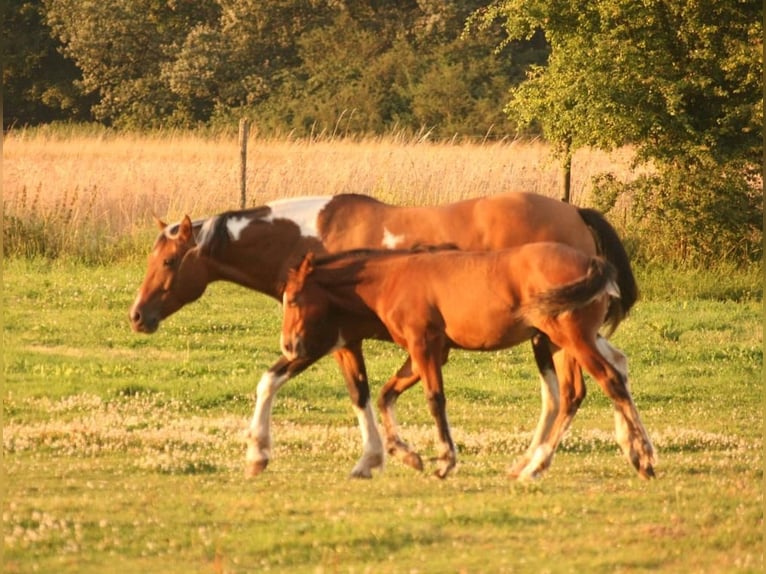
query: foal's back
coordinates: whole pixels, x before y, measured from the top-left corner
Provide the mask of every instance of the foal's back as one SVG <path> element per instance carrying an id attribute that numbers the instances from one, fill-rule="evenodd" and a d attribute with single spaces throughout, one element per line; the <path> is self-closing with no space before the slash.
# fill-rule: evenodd
<path id="1" fill-rule="evenodd" d="M 403 343 L 412 332 L 443 331 L 455 345 L 468 349 L 484 350 L 504 348 L 518 344 L 530 338 L 535 327 L 519 315 L 520 309 L 538 294 L 578 280 L 587 274 L 591 258 L 583 253 L 565 245 L 554 243 L 534 243 L 515 248 L 492 252 L 443 251 L 410 255 L 399 255 L 370 259 L 365 266 L 357 292 L 385 323 L 395 341 Z"/>

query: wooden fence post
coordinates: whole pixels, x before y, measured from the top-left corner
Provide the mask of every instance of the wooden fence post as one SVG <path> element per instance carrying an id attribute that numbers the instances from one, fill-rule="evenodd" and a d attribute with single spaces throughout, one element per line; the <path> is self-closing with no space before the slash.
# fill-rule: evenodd
<path id="1" fill-rule="evenodd" d="M 240 172 L 239 176 L 240 190 L 240 208 L 245 210 L 246 204 L 246 200 L 247 152 L 247 146 L 249 126 L 249 120 L 246 118 L 241 118 L 239 122 L 239 137 L 240 159 Z"/>

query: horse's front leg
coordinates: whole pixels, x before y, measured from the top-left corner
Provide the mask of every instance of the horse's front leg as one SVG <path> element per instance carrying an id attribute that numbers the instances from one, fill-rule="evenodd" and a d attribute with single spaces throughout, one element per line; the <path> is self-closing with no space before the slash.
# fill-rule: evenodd
<path id="1" fill-rule="evenodd" d="M 614 406 L 615 427 L 616 439 L 627 459 L 634 467 L 642 478 L 655 478 L 654 466 L 657 461 L 656 453 L 648 434 L 642 422 L 629 389 L 627 357 L 621 351 L 610 344 L 605 338 L 598 336 L 596 346 L 601 355 L 613 369 L 615 373 L 608 377 L 597 379 L 613 402 Z"/>
<path id="2" fill-rule="evenodd" d="M 245 440 L 247 445 L 245 475 L 249 477 L 253 477 L 261 473 L 267 466 L 270 459 L 271 443 L 270 427 L 273 404 L 277 391 L 291 378 L 306 369 L 306 368 L 315 361 L 303 359 L 291 360 L 281 356 L 262 376 L 258 384 L 255 410 L 248 429 L 245 434 Z"/>
<path id="3" fill-rule="evenodd" d="M 400 437 L 398 433 L 398 426 L 395 416 L 395 404 L 400 395 L 420 380 L 420 376 L 412 371 L 412 362 L 409 357 L 404 364 L 393 377 L 388 380 L 382 389 L 379 397 L 378 404 L 386 436 L 386 449 L 389 455 L 399 459 L 405 464 L 419 471 L 423 471 L 423 463 L 420 455 L 416 452 L 404 441 Z"/>
<path id="4" fill-rule="evenodd" d="M 366 370 L 361 349 L 361 341 L 336 350 L 334 356 L 342 370 L 359 424 L 363 445 L 363 454 L 351 471 L 351 476 L 355 478 L 372 478 L 372 469 L 384 467 L 384 455 L 382 443 L 370 401 L 370 393 Z"/>

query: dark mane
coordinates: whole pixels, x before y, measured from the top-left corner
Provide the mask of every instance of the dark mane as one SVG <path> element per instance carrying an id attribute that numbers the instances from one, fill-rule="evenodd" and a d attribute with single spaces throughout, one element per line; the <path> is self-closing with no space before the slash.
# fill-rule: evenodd
<path id="1" fill-rule="evenodd" d="M 227 222 L 230 217 L 248 217 L 252 219 L 259 219 L 267 216 L 270 212 L 269 206 L 260 206 L 243 210 L 233 210 L 224 212 L 205 221 L 197 237 L 198 243 L 202 252 L 208 255 L 214 256 L 230 242 L 231 240 L 227 227 Z"/>
<path id="2" fill-rule="evenodd" d="M 353 287 L 359 284 L 362 279 L 360 272 L 370 258 L 376 259 L 421 253 L 451 250 L 458 250 L 454 244 L 443 244 L 435 246 L 417 246 L 410 249 L 357 249 L 315 256 L 310 276 L 316 284 L 322 287 L 325 294 L 336 308 L 345 310 L 358 311 L 358 306 L 353 297 L 349 297 L 344 293 L 335 291 L 339 288 Z M 341 264 L 336 266 L 335 262 Z"/>

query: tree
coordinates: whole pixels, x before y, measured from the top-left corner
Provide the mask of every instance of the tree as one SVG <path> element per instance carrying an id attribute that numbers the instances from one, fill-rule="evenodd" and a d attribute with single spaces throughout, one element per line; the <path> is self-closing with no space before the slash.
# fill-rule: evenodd
<path id="1" fill-rule="evenodd" d="M 570 3 L 547 0 L 499 0 L 474 15 L 470 25 L 481 28 L 500 19 L 510 39 L 528 38 L 541 29 L 552 48 L 546 65 L 530 67 L 526 81 L 514 89 L 506 110 L 525 126 L 538 122 L 566 165 L 574 150 L 584 145 L 607 149 L 630 143 L 636 147 L 638 161 L 650 163 L 655 171 L 631 186 L 624 186 L 620 192 L 629 195 L 643 217 L 637 227 L 666 224 L 672 212 L 677 231 L 666 253 L 681 253 L 685 260 L 709 261 L 726 254 L 746 259 L 761 258 L 761 234 L 752 223 L 762 219 L 760 155 L 762 147 L 763 102 L 762 89 L 762 4 L 753 0 L 735 2 L 664 0 L 597 0 L 586 3 Z M 743 210 L 738 214 L 721 208 L 732 202 Z M 609 198 L 618 196 L 611 181 Z"/>
<path id="2" fill-rule="evenodd" d="M 218 9 L 214 0 L 187 2 L 156 0 L 45 0 L 48 23 L 64 46 L 64 53 L 74 61 L 82 72 L 81 88 L 86 93 L 95 95 L 99 100 L 92 110 L 98 120 L 123 126 L 143 127 L 167 125 L 180 110 L 178 96 L 172 92 L 162 76 L 163 68 L 173 57 L 178 45 L 185 39 L 187 31 L 201 22 L 206 22 L 217 17 Z M 180 117 L 179 122 L 188 121 L 188 117 Z"/>
<path id="3" fill-rule="evenodd" d="M 501 111 L 509 87 L 518 76 L 515 52 L 526 48 L 516 44 L 501 53 L 492 54 L 492 45 L 500 40 L 500 26 L 472 39 L 459 37 L 466 17 L 479 6 L 479 0 L 409 0 L 398 3 L 349 0 L 276 0 L 269 2 L 242 0 L 28 0 L 42 3 L 44 15 L 63 54 L 78 68 L 72 90 L 91 98 L 93 115 L 98 121 L 120 128 L 233 124 L 232 119 L 247 113 L 264 132 L 289 132 L 304 135 L 314 132 L 383 133 L 395 129 L 416 132 L 425 127 L 433 136 L 508 134 L 515 128 Z M 39 77 L 52 77 L 48 69 L 40 70 Z"/>
<path id="4" fill-rule="evenodd" d="M 83 97 L 74 84 L 80 77 L 80 72 L 71 60 L 64 57 L 60 52 L 61 44 L 51 36 L 51 31 L 45 23 L 42 0 L 10 0 L 2 4 L 2 20 L 4 29 L 3 80 L 4 113 L 3 124 L 5 128 L 14 125 L 26 125 L 65 119 L 83 120 L 89 118 L 89 107 L 93 102 Z"/>

